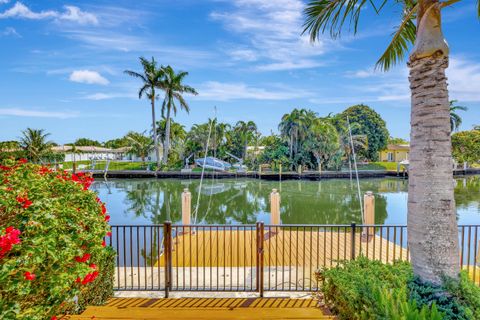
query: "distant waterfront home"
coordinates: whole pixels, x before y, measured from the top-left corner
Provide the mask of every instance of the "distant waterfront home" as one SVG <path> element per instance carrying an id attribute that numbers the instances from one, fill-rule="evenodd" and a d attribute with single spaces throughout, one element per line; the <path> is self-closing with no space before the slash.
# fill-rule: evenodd
<path id="1" fill-rule="evenodd" d="M 102 147 L 90 146 L 77 146 L 75 155 L 72 151 L 72 146 L 65 145 L 61 146 L 56 146 L 52 147 L 52 152 L 65 153 L 65 160 L 63 161 L 69 162 L 73 161 L 74 157 L 76 161 L 94 160 L 122 160 L 126 156 L 126 152 L 125 148 L 115 149 L 106 148 Z"/>
<path id="2" fill-rule="evenodd" d="M 410 146 L 407 144 L 389 144 L 386 149 L 380 152 L 380 161 L 385 162 L 399 162 L 410 159 L 409 158 L 409 154 Z"/>

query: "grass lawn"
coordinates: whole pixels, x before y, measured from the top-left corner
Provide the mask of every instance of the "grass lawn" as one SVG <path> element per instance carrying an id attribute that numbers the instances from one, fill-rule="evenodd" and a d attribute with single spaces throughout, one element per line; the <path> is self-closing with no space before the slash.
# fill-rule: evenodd
<path id="1" fill-rule="evenodd" d="M 149 164 L 152 170 L 155 163 L 151 162 L 144 162 L 146 163 L 138 162 L 112 161 L 111 161 L 108 168 L 109 171 L 118 170 L 145 170 Z M 91 161 L 76 161 L 77 171 L 80 165 L 84 165 L 87 166 L 83 169 L 91 170 Z M 104 170 L 106 165 L 106 161 L 97 161 L 94 170 Z M 73 162 L 63 162 L 63 169 L 67 170 L 72 169 Z"/>
<path id="2" fill-rule="evenodd" d="M 380 170 L 397 171 L 397 163 L 395 162 L 370 162 L 372 163 L 359 165 L 358 168 L 360 170 Z M 402 171 L 403 167 L 404 166 L 401 166 L 400 171 Z"/>

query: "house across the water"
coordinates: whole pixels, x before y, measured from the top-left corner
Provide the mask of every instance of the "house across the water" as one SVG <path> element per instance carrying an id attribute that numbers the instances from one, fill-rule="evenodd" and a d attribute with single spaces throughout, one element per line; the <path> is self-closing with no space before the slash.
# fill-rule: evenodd
<path id="1" fill-rule="evenodd" d="M 409 154 L 410 146 L 407 144 L 389 144 L 386 149 L 380 152 L 380 161 L 385 162 L 400 162 L 405 160 L 409 160 Z"/>

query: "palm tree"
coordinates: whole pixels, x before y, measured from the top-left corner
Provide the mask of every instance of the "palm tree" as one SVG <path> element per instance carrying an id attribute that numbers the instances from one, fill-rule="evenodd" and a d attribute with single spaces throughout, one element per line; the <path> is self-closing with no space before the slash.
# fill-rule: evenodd
<path id="1" fill-rule="evenodd" d="M 129 132 L 126 136 L 129 146 L 129 153 L 137 156 L 141 158 L 144 163 L 145 159 L 153 148 L 153 142 L 151 138 L 142 133 L 133 132 Z"/>
<path id="2" fill-rule="evenodd" d="M 412 98 L 410 150 L 408 212 L 408 240 L 414 272 L 421 280 L 439 284 L 445 276 L 458 280 L 460 270 L 458 236 L 452 173 L 451 132 L 447 83 L 445 71 L 448 66 L 449 49 L 442 32 L 441 11 L 459 0 L 448 0 L 441 2 L 437 0 L 401 0 L 391 2 L 401 7 L 401 21 L 389 45 L 378 61 L 377 66 L 386 71 L 406 56 L 409 47 L 413 44 L 408 63 L 410 74 L 409 78 Z M 384 10 L 386 1 L 334 0 L 311 0 L 305 10 L 305 32 L 310 33 L 310 39 L 314 41 L 327 30 L 333 38 L 340 36 L 346 21 L 357 31 L 358 21 L 367 6 L 371 6 L 378 14 Z M 480 16 L 480 6 L 476 13 Z"/>
<path id="3" fill-rule="evenodd" d="M 246 121 L 238 121 L 235 126 L 234 129 L 239 135 L 241 141 L 243 146 L 242 159 L 245 160 L 247 155 L 247 150 L 249 142 L 253 139 L 255 134 L 257 131 L 257 125 L 252 121 L 244 122 Z"/>
<path id="4" fill-rule="evenodd" d="M 184 126 L 179 123 L 174 121 L 171 118 L 170 123 L 170 134 L 171 146 L 178 155 L 179 159 L 183 161 L 185 141 L 187 134 Z M 157 122 L 157 134 L 161 143 L 164 145 L 165 143 L 166 126 L 167 122 L 165 118 L 163 118 Z"/>
<path id="5" fill-rule="evenodd" d="M 184 93 L 188 93 L 196 95 L 198 94 L 195 89 L 182 83 L 184 79 L 189 73 L 181 71 L 176 73 L 170 65 L 166 67 L 162 67 L 162 71 L 164 76 L 160 82 L 155 85 L 166 93 L 164 99 L 162 106 L 162 115 L 166 120 L 164 149 L 163 158 L 163 162 L 166 164 L 168 160 L 168 155 L 170 144 L 170 128 L 171 112 L 173 112 L 175 116 L 177 111 L 177 106 L 175 102 L 178 102 L 180 107 L 188 113 L 190 109 L 189 106 L 182 95 Z"/>
<path id="6" fill-rule="evenodd" d="M 76 171 L 76 155 L 81 153 L 81 151 L 77 148 L 75 144 L 74 144 L 69 152 L 72 153 L 73 156 L 72 171 L 74 174 Z"/>
<path id="7" fill-rule="evenodd" d="M 34 129 L 28 128 L 22 132 L 22 136 L 20 139 L 20 146 L 25 152 L 27 158 L 31 161 L 35 163 L 41 162 L 43 157 L 50 151 L 53 144 L 54 143 L 48 140 L 49 133 L 46 133 L 44 129 Z"/>
<path id="8" fill-rule="evenodd" d="M 455 104 L 459 101 L 457 100 L 452 100 L 449 102 L 450 108 L 450 119 L 451 131 L 458 131 L 458 130 L 462 123 L 462 119 L 460 115 L 457 114 L 458 109 L 459 110 L 463 111 L 467 111 L 469 107 L 457 105 Z"/>
<path id="9" fill-rule="evenodd" d="M 142 81 L 142 85 L 139 90 L 138 94 L 140 99 L 144 96 L 148 98 L 151 104 L 152 122 L 152 131 L 155 151 L 157 163 L 157 170 L 160 165 L 160 155 L 158 143 L 158 139 L 156 133 L 155 101 L 157 97 L 156 90 L 159 83 L 163 77 L 163 68 L 157 68 L 157 63 L 153 57 L 152 57 L 151 61 L 149 61 L 143 57 L 139 58 L 141 64 L 143 68 L 143 73 L 127 70 L 124 71 L 125 73 Z"/>

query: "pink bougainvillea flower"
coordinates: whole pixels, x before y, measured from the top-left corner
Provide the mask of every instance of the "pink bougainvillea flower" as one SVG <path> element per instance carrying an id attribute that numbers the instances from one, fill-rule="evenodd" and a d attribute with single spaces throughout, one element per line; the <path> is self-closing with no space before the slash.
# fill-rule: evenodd
<path id="1" fill-rule="evenodd" d="M 18 196 L 17 198 L 16 196 L 16 201 L 21 204 L 24 209 L 26 209 L 32 205 L 32 201 L 29 200 L 28 197 L 22 197 Z"/>
<path id="2" fill-rule="evenodd" d="M 112 232 L 110 231 L 106 233 L 107 238 L 108 237 L 111 237 L 112 236 Z"/>
<path id="3" fill-rule="evenodd" d="M 89 260 L 91 256 L 91 254 L 85 253 L 82 257 L 76 256 L 75 259 L 77 262 L 81 263 L 85 262 Z"/>
<path id="4" fill-rule="evenodd" d="M 28 271 L 24 273 L 24 278 L 29 281 L 31 281 L 35 279 L 36 277 L 37 276 L 33 273 L 31 273 Z"/>
<path id="5" fill-rule="evenodd" d="M 96 264 L 91 263 L 89 266 L 90 268 L 95 269 L 97 268 Z"/>
<path id="6" fill-rule="evenodd" d="M 18 160 L 18 163 L 23 164 L 28 162 L 28 160 L 24 158 L 22 158 Z"/>
<path id="7" fill-rule="evenodd" d="M 57 320 L 57 317 L 56 316 L 52 316 L 51 319 L 52 320 Z"/>
<path id="8" fill-rule="evenodd" d="M 19 236 L 22 233 L 18 230 L 11 226 L 10 226 L 5 229 L 6 234 L 4 236 L 0 236 L 0 259 L 1 259 L 12 249 L 13 245 L 18 244 L 21 242 Z"/>
<path id="9" fill-rule="evenodd" d="M 102 242 L 102 246 L 105 247 L 106 247 L 106 243 L 104 239 Z"/>
<path id="10" fill-rule="evenodd" d="M 77 283 L 79 283 L 83 280 L 79 277 L 77 277 L 75 281 Z"/>
<path id="11" fill-rule="evenodd" d="M 105 206 L 106 205 L 102 203 L 101 207 L 101 211 L 103 215 L 105 215 L 107 211 Z"/>
<path id="12" fill-rule="evenodd" d="M 110 215 L 106 215 L 104 220 L 107 222 L 111 221 L 110 220 Z"/>

